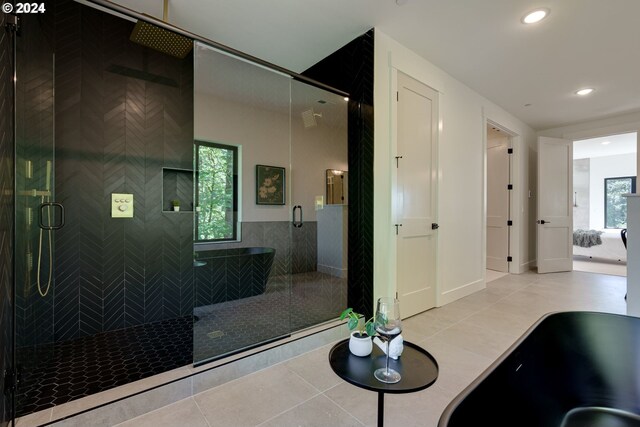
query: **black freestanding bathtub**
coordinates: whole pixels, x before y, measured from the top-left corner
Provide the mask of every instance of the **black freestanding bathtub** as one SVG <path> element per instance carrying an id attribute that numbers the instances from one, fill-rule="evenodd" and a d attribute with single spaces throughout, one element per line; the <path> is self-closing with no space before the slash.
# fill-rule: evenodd
<path id="1" fill-rule="evenodd" d="M 621 427 L 640 426 L 640 318 L 611 314 L 588 312 L 563 312 L 546 315 L 539 321 L 446 408 L 439 422 L 439 427 L 485 426 L 558 427 L 596 426 Z"/>
<path id="2" fill-rule="evenodd" d="M 276 249 L 268 247 L 244 247 L 242 248 L 220 249 L 197 251 L 194 266 L 198 267 L 196 271 L 197 286 L 207 288 L 212 299 L 207 301 L 201 301 L 200 304 L 208 304 L 240 299 L 264 294 L 272 269 Z M 205 292 L 199 292 L 200 297 Z"/>

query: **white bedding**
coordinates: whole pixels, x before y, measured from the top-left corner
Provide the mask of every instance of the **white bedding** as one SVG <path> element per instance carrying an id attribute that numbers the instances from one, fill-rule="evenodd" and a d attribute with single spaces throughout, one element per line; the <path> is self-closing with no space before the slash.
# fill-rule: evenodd
<path id="1" fill-rule="evenodd" d="M 574 245 L 573 248 L 573 254 L 585 256 L 626 262 L 627 258 L 627 252 L 620 235 L 620 230 L 612 229 L 604 229 L 602 235 L 601 234 L 602 244 L 586 248 Z"/>

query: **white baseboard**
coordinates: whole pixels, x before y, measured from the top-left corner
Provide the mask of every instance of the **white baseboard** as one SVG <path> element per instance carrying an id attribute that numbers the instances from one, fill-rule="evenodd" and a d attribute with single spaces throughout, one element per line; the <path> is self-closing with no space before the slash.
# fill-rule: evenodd
<path id="1" fill-rule="evenodd" d="M 517 274 L 521 274 L 533 269 L 536 267 L 536 260 L 531 260 L 529 261 L 524 263 L 519 266 L 519 270 Z"/>
<path id="2" fill-rule="evenodd" d="M 444 292 L 439 296 L 438 301 L 438 306 L 442 306 L 452 302 L 486 288 L 486 284 L 484 279 L 479 279 L 451 290 Z"/>

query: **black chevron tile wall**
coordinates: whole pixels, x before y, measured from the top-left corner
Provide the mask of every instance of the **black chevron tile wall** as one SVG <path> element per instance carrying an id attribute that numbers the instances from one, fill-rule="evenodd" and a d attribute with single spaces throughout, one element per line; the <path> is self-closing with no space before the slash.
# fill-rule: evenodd
<path id="1" fill-rule="evenodd" d="M 68 0 L 51 3 L 56 12 L 46 14 L 54 23 L 34 22 L 30 31 L 26 26 L 21 44 L 26 59 L 22 76 L 29 81 L 23 86 L 24 100 L 18 112 L 24 121 L 23 135 L 28 143 L 20 150 L 22 159 L 45 159 L 47 146 L 53 147 L 52 141 L 41 136 L 52 131 L 53 108 L 52 86 L 55 77 L 55 151 L 49 158 L 55 157 L 55 200 L 65 205 L 66 225 L 54 233 L 54 284 L 49 295 L 42 297 L 35 291 L 33 273 L 18 302 L 18 335 L 21 346 L 59 342 L 156 321 L 192 315 L 193 306 L 192 214 L 163 212 L 163 168 L 191 169 L 193 133 L 193 58 L 176 59 L 133 43 L 128 39 L 134 24 Z M 134 200 L 134 218 L 111 219 L 111 193 L 131 193 Z M 177 82 L 176 86 L 150 82 L 145 75 L 160 75 Z M 137 70 L 142 78 L 135 78 L 118 70 Z M 56 31 L 45 38 L 44 31 Z M 55 50 L 55 76 L 52 69 Z M 42 40 L 52 40 L 51 46 Z"/>
<path id="2" fill-rule="evenodd" d="M 348 234 L 348 305 L 368 317 L 372 315 L 373 307 L 373 164 L 374 157 L 373 142 L 373 76 L 374 30 L 370 30 L 321 61 L 307 70 L 303 74 L 346 92 L 350 93 L 348 117 L 349 215 Z"/>
<path id="3" fill-rule="evenodd" d="M 0 340 L 3 344 L 0 350 L 0 372 L 6 372 L 11 368 L 13 319 L 12 312 L 12 285 L 13 281 L 12 270 L 13 249 L 12 245 L 14 213 L 13 192 L 13 165 L 14 161 L 13 148 L 13 114 L 12 110 L 13 98 L 12 76 L 13 72 L 13 53 L 11 35 L 6 31 L 0 31 L 0 38 Z M 4 427 L 8 425 L 11 417 L 11 402 L 8 393 L 3 393 L 7 389 L 4 374 L 0 378 L 0 388 L 3 392 L 0 401 L 0 426 Z M 7 16 L 4 12 L 0 12 L 0 28 L 4 29 Z"/>

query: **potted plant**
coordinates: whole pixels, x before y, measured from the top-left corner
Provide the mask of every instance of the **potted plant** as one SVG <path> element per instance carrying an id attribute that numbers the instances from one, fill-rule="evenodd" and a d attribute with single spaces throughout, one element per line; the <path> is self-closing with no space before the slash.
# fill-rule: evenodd
<path id="1" fill-rule="evenodd" d="M 180 209 L 180 201 L 177 199 L 175 199 L 171 201 L 171 205 L 172 205 L 174 211 L 178 212 Z"/>
<path id="2" fill-rule="evenodd" d="M 349 347 L 352 354 L 362 357 L 367 356 L 372 353 L 372 341 L 371 337 L 376 334 L 373 317 L 361 323 L 360 320 L 361 315 L 353 311 L 353 308 L 348 308 L 340 314 L 340 321 L 348 318 L 347 327 L 352 331 L 350 336 Z"/>

